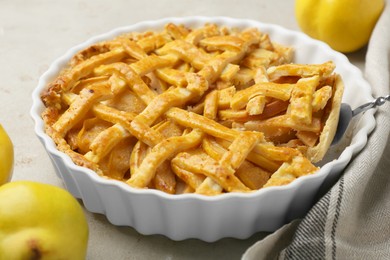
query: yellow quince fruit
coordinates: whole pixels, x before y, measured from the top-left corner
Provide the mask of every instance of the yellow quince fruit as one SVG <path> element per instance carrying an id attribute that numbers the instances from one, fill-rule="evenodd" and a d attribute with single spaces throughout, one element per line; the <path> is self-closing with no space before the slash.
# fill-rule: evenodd
<path id="1" fill-rule="evenodd" d="M 16 181 L 5 184 L 0 187 L 0 260 L 6 260 L 39 259 L 43 260 L 58 259 L 85 259 L 88 239 L 88 225 L 83 211 L 79 203 L 70 193 L 63 189 L 52 185 L 28 181 Z"/>
<path id="2" fill-rule="evenodd" d="M 4 129 L 0 123 L 0 185 L 1 185 L 7 182 L 11 179 L 13 169 L 14 159 L 14 153 L 13 146 L 12 142 Z"/>
<path id="3" fill-rule="evenodd" d="M 331 46 L 335 50 L 346 53 L 355 51 L 367 44 L 371 35 L 373 29 L 384 7 L 384 0 L 296 0 L 295 5 L 295 14 L 298 24 L 303 32 L 314 38 L 325 42 Z"/>

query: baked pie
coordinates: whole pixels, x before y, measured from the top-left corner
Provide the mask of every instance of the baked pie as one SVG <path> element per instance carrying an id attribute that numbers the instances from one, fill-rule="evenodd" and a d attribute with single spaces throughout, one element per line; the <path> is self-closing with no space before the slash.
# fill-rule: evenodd
<path id="1" fill-rule="evenodd" d="M 133 32 L 121 35 L 109 41 L 99 42 L 76 54 L 65 69 L 49 84 L 41 96 L 46 108 L 42 114 L 46 132 L 55 142 L 59 150 L 69 155 L 75 164 L 90 168 L 103 177 L 122 181 L 133 187 L 157 189 L 171 194 L 192 193 L 215 195 L 227 192 L 248 192 L 265 187 L 287 184 L 299 177 L 317 172 L 319 168 L 313 164 L 322 159 L 329 147 L 334 135 L 337 124 L 343 88 L 341 77 L 334 72 L 335 66 L 332 61 L 316 64 L 293 64 L 294 49 L 273 42 L 268 35 L 255 28 L 241 29 L 222 27 L 215 24 L 206 24 L 198 29 L 169 23 L 161 31 Z"/>

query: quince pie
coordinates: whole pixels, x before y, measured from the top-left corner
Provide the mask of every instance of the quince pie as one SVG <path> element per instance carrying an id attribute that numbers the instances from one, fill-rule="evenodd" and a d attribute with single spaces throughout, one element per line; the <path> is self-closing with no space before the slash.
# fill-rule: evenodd
<path id="1" fill-rule="evenodd" d="M 152 188 L 173 194 L 194 192 L 199 194 L 212 195 L 228 192 L 247 192 L 265 187 L 287 184 L 301 176 L 315 173 L 319 168 L 313 164 L 322 159 L 330 145 L 337 125 L 343 87 L 341 77 L 334 72 L 335 66 L 331 61 L 320 64 L 292 64 L 294 52 L 292 48 L 272 42 L 269 36 L 254 28 L 240 30 L 207 24 L 197 29 L 169 23 L 159 32 L 127 33 L 109 41 L 99 42 L 76 54 L 65 69 L 49 85 L 41 96 L 46 108 L 42 114 L 46 132 L 55 142 L 59 150 L 69 155 L 76 164 L 90 168 L 105 178 L 120 180 L 135 188 Z"/>

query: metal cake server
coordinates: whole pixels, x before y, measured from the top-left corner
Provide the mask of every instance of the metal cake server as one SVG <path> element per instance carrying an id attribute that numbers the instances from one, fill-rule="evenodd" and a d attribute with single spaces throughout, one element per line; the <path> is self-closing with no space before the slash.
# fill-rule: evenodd
<path id="1" fill-rule="evenodd" d="M 379 97 L 374 100 L 374 101 L 367 103 L 364 104 L 352 110 L 352 109 L 349 104 L 343 103 L 341 105 L 339 119 L 338 127 L 337 128 L 336 133 L 332 142 L 332 145 L 338 143 L 344 135 L 353 117 L 372 108 L 383 105 L 386 101 L 390 101 L 390 95 L 388 95 L 384 97 Z"/>

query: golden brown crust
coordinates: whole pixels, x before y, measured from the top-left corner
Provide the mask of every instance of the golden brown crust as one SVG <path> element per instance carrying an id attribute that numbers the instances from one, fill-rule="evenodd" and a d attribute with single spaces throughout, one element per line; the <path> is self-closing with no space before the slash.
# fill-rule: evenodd
<path id="1" fill-rule="evenodd" d="M 318 169 L 313 163 L 322 159 L 329 146 L 336 127 L 343 88 L 341 78 L 333 73 L 335 65 L 331 61 L 320 64 L 292 64 L 293 49 L 270 41 L 269 36 L 253 28 L 242 30 L 223 28 L 210 24 L 194 29 L 181 25 L 167 24 L 162 32 L 128 33 L 108 41 L 97 43 L 78 53 L 40 95 L 46 108 L 42 114 L 46 132 L 56 144 L 58 149 L 68 155 L 75 164 L 92 169 L 104 177 L 120 180 L 133 187 L 158 189 L 171 194 L 185 191 L 208 195 L 214 195 L 226 192 L 247 192 L 270 186 L 287 184 L 303 175 L 315 173 Z"/>
<path id="2" fill-rule="evenodd" d="M 328 108 L 330 111 L 325 121 L 325 124 L 322 130 L 321 134 L 319 138 L 319 143 L 313 147 L 309 147 L 306 154 L 309 159 L 313 162 L 319 162 L 324 157 L 330 146 L 332 142 L 336 132 L 339 119 L 339 115 L 342 98 L 344 89 L 344 85 L 342 79 L 340 75 L 336 75 L 333 90 L 333 96 L 331 100 L 330 108 Z"/>

